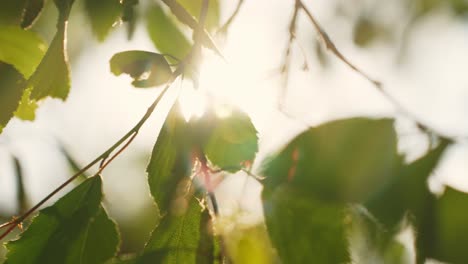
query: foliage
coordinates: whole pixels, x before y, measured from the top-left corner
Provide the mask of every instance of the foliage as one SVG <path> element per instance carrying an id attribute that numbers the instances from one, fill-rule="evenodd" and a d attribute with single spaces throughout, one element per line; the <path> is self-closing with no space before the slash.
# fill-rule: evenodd
<path id="1" fill-rule="evenodd" d="M 416 263 L 424 263 L 428 258 L 453 263 L 467 263 L 468 253 L 464 248 L 468 241 L 468 194 L 447 186 L 441 195 L 434 194 L 428 187 L 428 180 L 454 140 L 433 131 L 418 120 L 412 119 L 429 137 L 430 147 L 425 155 L 408 164 L 398 150 L 398 138 L 392 118 L 377 119 L 358 117 L 332 121 L 307 129 L 292 139 L 276 153 L 271 153 L 262 163 L 257 179 L 263 186 L 261 197 L 265 221 L 259 224 L 226 231 L 221 225 L 222 219 L 215 193 L 215 176 L 242 172 L 255 177 L 252 167 L 259 149 L 259 134 L 248 114 L 231 105 L 227 116 L 215 111 L 215 103 L 210 104 L 205 114 L 187 121 L 181 116 L 180 100 L 172 104 L 154 145 L 146 171 L 150 193 L 158 207 L 159 221 L 142 251 L 127 256 L 118 251 L 121 240 L 117 226 L 108 215 L 102 203 L 103 198 L 101 172 L 131 143 L 176 79 L 187 73 L 196 84 L 197 68 L 203 47 L 223 57 L 213 37 L 217 29 L 227 29 L 220 22 L 220 1 L 163 0 L 146 3 L 136 0 L 83 0 L 83 11 L 94 35 L 99 41 L 103 42 L 116 26 L 124 23 L 131 39 L 139 18 L 145 20 L 147 33 L 157 51 L 131 50 L 119 52 L 110 59 L 110 70 L 114 75 L 129 74 L 135 88 L 159 87 L 160 93 L 141 120 L 121 139 L 83 169 L 79 169 L 68 153 L 63 153 L 77 173 L 34 207 L 0 226 L 0 239 L 28 220 L 32 213 L 59 191 L 79 177 L 84 180 L 52 205 L 41 210 L 18 237 L 5 243 L 7 251 L 6 260 L 7 264 L 48 263 L 291 263 L 376 263 L 408 263 L 408 250 L 396 237 L 407 229 L 414 230 Z M 67 46 L 67 25 L 72 10 L 79 0 L 53 0 L 58 13 L 54 37 L 48 44 L 33 28 L 47 2 L 39 0 L 4 1 L 0 6 L 0 133 L 14 116 L 33 121 L 38 102 L 47 98 L 67 99 L 71 85 Z M 302 1 L 296 0 L 290 27 L 290 46 L 295 37 L 296 14 L 303 10 L 331 53 L 360 74 L 399 107 L 380 85 L 351 63 L 337 48 Z M 361 47 L 367 46 L 383 32 L 390 33 L 369 17 L 360 17 L 355 25 L 354 40 Z M 448 5 L 458 17 L 468 10 L 466 2 L 459 0 L 444 1 L 420 0 L 414 10 L 414 18 L 422 17 L 438 5 Z M 85 172 L 100 162 L 99 169 L 92 177 Z M 24 201 L 23 188 L 18 200 Z M 20 161 L 15 156 L 15 164 L 20 168 Z M 145 9 L 142 15 L 139 9 L 142 5 Z M 241 226 L 237 221 L 230 226 Z"/>

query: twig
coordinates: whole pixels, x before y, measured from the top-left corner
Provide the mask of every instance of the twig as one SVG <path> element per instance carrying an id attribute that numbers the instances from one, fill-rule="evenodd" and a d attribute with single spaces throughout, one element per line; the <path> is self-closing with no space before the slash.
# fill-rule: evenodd
<path id="1" fill-rule="evenodd" d="M 347 59 L 337 48 L 326 32 L 323 29 L 309 10 L 304 4 L 301 0 L 296 0 L 296 4 L 304 11 L 311 22 L 317 31 L 320 37 L 324 43 L 327 49 L 330 51 L 342 61 L 359 74 L 372 83 L 381 90 L 382 83 L 372 78 L 367 74 L 358 68 Z"/>
<path id="2" fill-rule="evenodd" d="M 431 133 L 445 139 L 452 141 L 458 140 L 460 137 L 447 136 L 433 128 L 428 126 L 419 120 L 420 119 L 405 107 L 392 95 L 385 90 L 382 83 L 372 78 L 353 64 L 341 53 L 325 31 L 323 29 L 309 10 L 304 4 L 302 0 L 295 0 L 296 7 L 299 6 L 306 14 L 312 24 L 318 33 L 320 37 L 324 43 L 327 49 L 335 55 L 339 59 L 363 77 L 373 84 L 376 88 L 399 112 L 413 121 L 419 127 L 424 131 Z"/>
<path id="3" fill-rule="evenodd" d="M 234 20 L 237 16 L 244 2 L 244 0 L 239 0 L 236 7 L 234 11 L 225 23 L 217 30 L 216 34 L 225 33 L 229 30 L 228 29 Z"/>
<path id="4" fill-rule="evenodd" d="M 136 125 L 119 140 L 103 153 L 79 171 L 72 176 L 49 194 L 34 206 L 19 217 L 9 222 L 2 224 L 0 228 L 5 227 L 9 228 L 0 235 L 0 240 L 6 237 L 16 226 L 20 224 L 28 217 L 39 208 L 52 197 L 73 181 L 92 167 L 100 161 L 106 158 L 116 149 L 125 142 L 128 138 L 133 137 L 137 134 L 140 129 L 145 123 L 154 111 L 156 107 L 162 99 L 171 86 L 171 85 L 178 76 L 183 73 L 185 64 L 180 65 L 172 75 L 172 76 L 165 88 L 161 92 L 147 110 L 145 114 Z M 100 173 L 109 163 L 108 161 L 107 163 L 103 164 L 98 172 Z M 111 158 L 114 159 L 116 155 L 120 154 L 123 149 L 122 149 Z M 129 142 L 131 142 L 132 138 Z"/>

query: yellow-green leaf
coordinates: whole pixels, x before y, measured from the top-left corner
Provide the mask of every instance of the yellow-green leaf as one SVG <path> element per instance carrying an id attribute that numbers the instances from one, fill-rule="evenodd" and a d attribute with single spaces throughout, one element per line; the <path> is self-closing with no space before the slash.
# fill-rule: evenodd
<path id="1" fill-rule="evenodd" d="M 47 47 L 43 40 L 34 32 L 24 30 L 18 26 L 8 26 L 0 25 L 0 61 L 13 65 L 18 71 L 22 73 L 25 78 L 29 78 L 39 64 L 44 55 Z"/>

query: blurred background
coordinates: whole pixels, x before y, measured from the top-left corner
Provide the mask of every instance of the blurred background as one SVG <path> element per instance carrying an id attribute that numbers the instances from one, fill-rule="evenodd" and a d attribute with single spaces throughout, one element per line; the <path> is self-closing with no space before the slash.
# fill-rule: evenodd
<path id="1" fill-rule="evenodd" d="M 216 40 L 226 60 L 222 60 L 210 51 L 206 51 L 200 71 L 199 90 L 194 90 L 191 80 L 178 80 L 173 84 L 183 88 L 181 100 L 185 117 L 203 114 L 203 106 L 207 93 L 220 101 L 237 105 L 250 115 L 259 133 L 260 149 L 254 167 L 254 171 L 265 157 L 278 150 L 293 137 L 307 128 L 330 120 L 352 116 L 395 117 L 399 138 L 399 148 L 409 162 L 427 151 L 428 141 L 414 123 L 403 115 L 376 90 L 374 86 L 324 49 L 314 28 L 303 14 L 299 15 L 295 41 L 291 45 L 289 73 L 287 78 L 282 72 L 289 35 L 288 29 L 294 6 L 294 0 L 245 0 L 227 33 L 217 35 Z M 460 139 L 447 153 L 431 179 L 430 186 L 436 192 L 445 184 L 468 192 L 468 73 L 468 2 L 461 0 L 322 0 L 304 1 L 341 52 L 353 63 L 374 78 L 382 82 L 386 91 L 392 95 L 419 120 L 443 134 Z M 72 72 L 72 88 L 67 102 L 49 99 L 40 102 L 34 123 L 13 119 L 0 136 L 0 220 L 4 221 L 17 213 L 15 170 L 12 155 L 18 158 L 23 171 L 28 205 L 35 204 L 72 174 L 70 160 L 82 167 L 100 154 L 134 126 L 161 89 L 134 89 L 128 76 L 115 76 L 110 73 L 109 60 L 116 52 L 134 49 L 156 51 L 146 32 L 145 11 L 152 1 L 140 1 L 134 36 L 128 41 L 126 27 L 117 24 L 105 42 L 98 42 L 93 36 L 81 3 L 77 1 L 70 20 L 68 45 Z M 162 105 L 144 127 L 132 145 L 104 171 L 105 204 L 110 214 L 119 224 L 123 239 L 122 252 L 133 252 L 141 248 L 157 221 L 156 210 L 148 191 L 145 169 L 167 107 Z M 216 191 L 223 215 L 228 219 L 234 218 L 247 229 L 262 221 L 260 198 L 261 186 L 256 180 L 243 173 L 225 176 Z M 35 29 L 48 41 L 53 37 L 57 11 L 50 0 Z M 220 1 L 219 22 L 224 23 L 236 8 L 238 1 Z M 265 239 L 264 234 L 251 232 Z"/>

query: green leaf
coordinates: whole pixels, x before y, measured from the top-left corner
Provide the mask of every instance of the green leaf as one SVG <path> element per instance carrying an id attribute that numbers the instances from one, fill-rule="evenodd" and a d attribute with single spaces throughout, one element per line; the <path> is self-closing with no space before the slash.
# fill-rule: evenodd
<path id="1" fill-rule="evenodd" d="M 13 116 L 14 113 L 18 107 L 23 91 L 24 83 L 25 81 L 22 75 L 14 68 L 8 64 L 0 63 L 0 134 L 2 130 Z"/>
<path id="2" fill-rule="evenodd" d="M 247 224 L 250 226 L 245 226 L 236 222 L 240 227 L 236 227 L 226 234 L 223 234 L 223 239 L 227 252 L 232 263 L 245 264 L 263 264 L 278 263 L 273 260 L 278 258 L 274 253 L 265 225 L 262 223 L 255 225 Z"/>
<path id="3" fill-rule="evenodd" d="M 205 24 L 207 29 L 211 30 L 219 26 L 220 18 L 220 4 L 218 0 L 211 0 L 210 2 L 209 0 L 209 5 L 206 19 Z M 179 3 L 194 17 L 198 20 L 200 14 L 203 1 L 204 0 L 178 0 Z"/>
<path id="4" fill-rule="evenodd" d="M 373 196 L 365 204 L 369 211 L 382 223 L 390 230 L 394 229 L 397 224 L 401 221 L 405 213 L 409 211 L 417 220 L 423 218 L 430 205 L 432 197 L 427 185 L 427 180 L 438 163 L 449 142 L 443 141 L 434 149 L 429 152 L 424 156 L 410 164 L 402 166 L 398 173 L 396 173 L 391 181 L 390 181 Z"/>
<path id="5" fill-rule="evenodd" d="M 248 115 L 239 111 L 234 111 L 229 117 L 223 118 L 217 118 L 213 120 L 214 126 L 205 145 L 202 147 L 205 154 L 212 163 L 220 168 L 230 172 L 235 172 L 242 168 L 242 163 L 246 161 L 253 161 L 258 150 L 258 139 L 257 132 Z"/>
<path id="6" fill-rule="evenodd" d="M 27 0 L 4 0 L 1 2 L 0 15 L 0 25 L 18 25 L 20 24 L 22 19 L 23 11 L 27 3 Z"/>
<path id="7" fill-rule="evenodd" d="M 155 47 L 162 53 L 171 55 L 179 59 L 182 59 L 186 57 L 190 51 L 191 44 L 170 17 L 166 15 L 162 8 L 158 5 L 153 5 L 148 11 L 146 16 L 147 28 L 148 33 Z M 172 62 L 176 62 L 172 59 L 168 59 Z"/>
<path id="8" fill-rule="evenodd" d="M 120 0 L 102 0 L 98 1 L 92 0 L 85 0 L 85 9 L 87 14 L 90 19 L 91 25 L 94 33 L 99 41 L 104 41 L 110 31 L 115 23 L 118 22 L 123 11 L 123 6 Z"/>
<path id="9" fill-rule="evenodd" d="M 197 264 L 215 264 L 215 241 L 213 233 L 213 224 L 210 213 L 206 208 L 202 213 L 201 216 L 199 229 L 200 235 L 197 251 L 196 260 Z"/>
<path id="10" fill-rule="evenodd" d="M 45 1 L 46 0 L 28 0 L 27 3 L 26 7 L 23 14 L 23 19 L 21 23 L 21 27 L 24 28 L 29 28 L 36 22 L 42 11 L 44 7 Z"/>
<path id="11" fill-rule="evenodd" d="M 155 263 L 168 264 L 172 263 L 175 264 L 182 263 L 187 264 L 196 263 L 197 259 L 199 244 L 201 237 L 200 230 L 200 226 L 202 214 L 202 207 L 195 197 L 189 195 L 183 197 L 178 207 L 173 210 L 169 211 L 167 215 L 163 218 L 158 226 L 153 232 L 150 239 L 145 248 L 144 253 L 137 262 L 138 264 Z"/>
<path id="12" fill-rule="evenodd" d="M 0 25 L 0 61 L 7 63 L 12 65 L 27 78 L 29 78 L 39 64 L 47 48 L 46 44 L 43 41 L 37 34 L 31 31 L 22 30 L 19 26 L 8 26 Z"/>
<path id="13" fill-rule="evenodd" d="M 100 177 L 94 177 L 87 180 L 56 202 L 55 204 L 40 211 L 39 215 L 35 218 L 27 230 L 17 240 L 6 243 L 8 251 L 6 264 L 46 263 L 50 264 L 77 263 L 99 264 L 112 257 L 116 254 L 118 243 L 118 234 L 114 223 L 109 219 L 100 205 L 102 197 L 101 188 L 102 182 Z"/>
<path id="14" fill-rule="evenodd" d="M 177 187 L 182 180 L 190 176 L 192 167 L 189 147 L 186 140 L 188 133 L 185 121 L 179 113 L 178 105 L 174 105 L 169 113 L 164 125 L 161 130 L 153 149 L 151 158 L 147 168 L 148 176 L 148 181 L 151 193 L 159 208 L 162 213 L 167 212 L 175 195 Z"/>
<path id="15" fill-rule="evenodd" d="M 134 50 L 130 51 L 126 51 L 115 54 L 110 60 L 111 72 L 117 76 L 123 73 L 129 74 L 134 80 L 132 83 L 135 87 L 143 88 L 161 85 L 168 82 L 172 75 L 172 71 L 166 59 L 161 54 L 145 51 Z"/>
<path id="16" fill-rule="evenodd" d="M 129 40 L 132 39 L 136 26 L 137 18 L 138 20 L 138 15 L 136 11 L 135 10 L 136 5 L 138 4 L 139 0 L 123 0 L 122 3 L 123 7 L 122 20 L 123 21 L 127 23 L 127 37 Z"/>
<path id="17" fill-rule="evenodd" d="M 70 87 L 70 77 L 68 61 L 66 53 L 66 26 L 73 2 L 73 0 L 66 0 L 62 1 L 58 0 L 54 0 L 55 3 L 59 11 L 59 19 L 57 25 L 57 31 L 47 52 L 36 70 L 28 81 L 28 86 L 32 86 L 31 99 L 38 100 L 48 96 L 65 100 L 68 95 Z"/>
<path id="18" fill-rule="evenodd" d="M 312 263 L 323 264 L 347 263 L 350 262 L 345 222 L 345 206 L 341 204 L 337 203 L 324 202 L 309 195 L 304 195 L 298 190 L 288 184 L 284 184 L 273 189 L 264 190 L 262 194 L 265 219 L 270 237 L 273 244 L 276 248 L 283 263 L 293 264 Z"/>
<path id="19" fill-rule="evenodd" d="M 426 233 L 430 231 L 431 235 L 425 237 L 425 244 L 430 246 L 425 249 L 426 257 L 449 263 L 460 264 L 465 263 L 468 259 L 468 253 L 466 246 L 468 243 L 468 194 L 449 187 L 447 187 L 443 195 L 436 201 L 434 209 L 435 213 L 432 225 L 420 231 Z"/>
<path id="20" fill-rule="evenodd" d="M 353 118 L 330 122 L 303 132 L 295 138 L 276 156 L 265 162 L 263 175 L 266 176 L 265 185 L 270 189 L 287 182 L 306 193 L 315 195 L 323 199 L 343 201 L 364 201 L 390 179 L 398 169 L 402 158 L 397 155 L 396 135 L 393 126 L 393 120 L 389 119 L 376 120 L 363 118 Z"/>
<path id="21" fill-rule="evenodd" d="M 36 101 L 30 99 L 30 95 L 33 88 L 29 88 L 25 90 L 21 98 L 18 108 L 14 114 L 17 117 L 23 120 L 32 121 L 35 119 L 35 112 L 38 106 Z"/>

